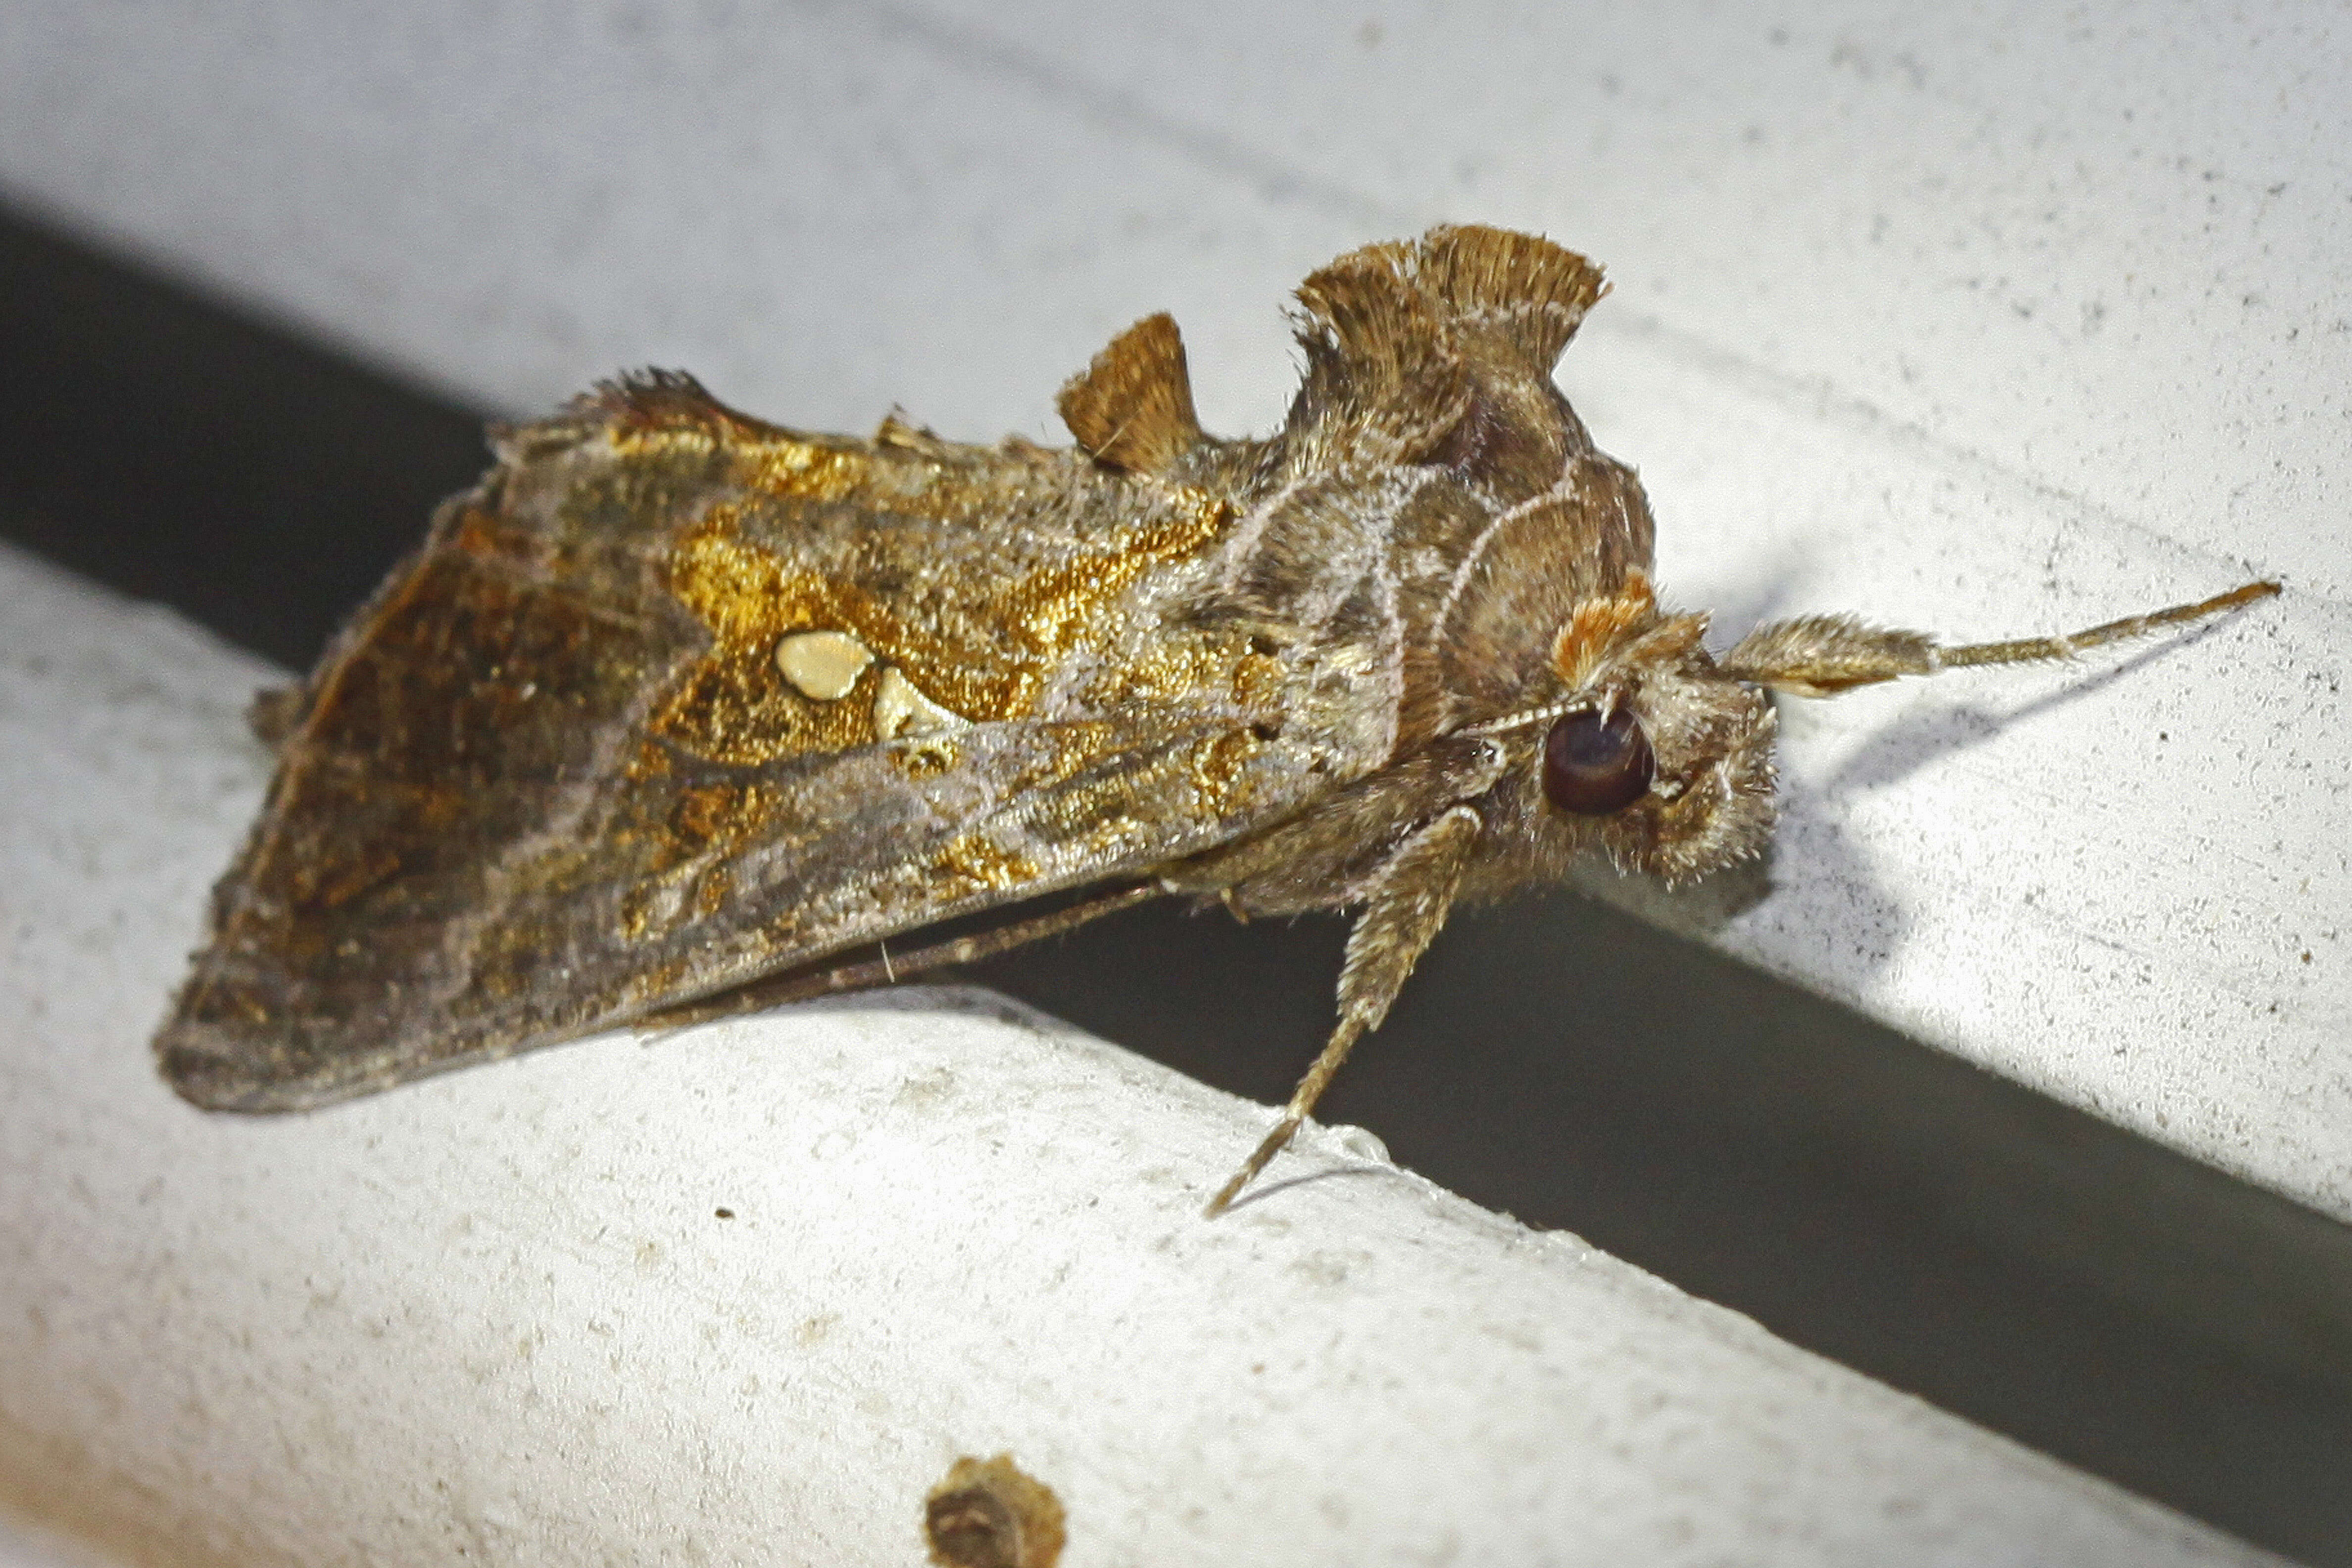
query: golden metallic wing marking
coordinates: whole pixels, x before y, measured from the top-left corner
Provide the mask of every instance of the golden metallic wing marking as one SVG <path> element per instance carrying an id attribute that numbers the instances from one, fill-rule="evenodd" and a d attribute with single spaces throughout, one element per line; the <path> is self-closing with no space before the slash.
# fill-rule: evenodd
<path id="1" fill-rule="evenodd" d="M 174 1083 L 202 1103 L 257 1110 L 316 1103 L 466 1060 L 548 1043 L 955 913 L 1142 868 L 1219 841 L 1328 787 L 1327 769 L 1272 739 L 1284 695 L 1238 630 L 1171 634 L 1140 658 L 1133 596 L 1196 562 L 1230 521 L 1231 508 L 1209 492 L 1106 470 L 1081 455 L 963 447 L 906 434 L 873 444 L 804 437 L 737 417 L 672 383 L 612 394 L 502 438 L 506 463 L 440 517 L 426 548 L 354 622 L 312 679 L 264 817 L 217 898 L 215 935 L 159 1044 Z"/>

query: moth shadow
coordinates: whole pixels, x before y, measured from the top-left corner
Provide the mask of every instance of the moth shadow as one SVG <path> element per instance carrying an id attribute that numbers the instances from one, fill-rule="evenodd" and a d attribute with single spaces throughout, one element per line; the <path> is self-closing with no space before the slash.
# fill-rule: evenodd
<path id="1" fill-rule="evenodd" d="M 1233 1218 L 1259 1204 L 1295 1190 L 1330 1182 L 1344 1180 L 1386 1180 L 1412 1182 L 1412 1173 L 1392 1164 L 1355 1163 L 1312 1170 L 1290 1175 L 1261 1178 L 1232 1200 L 1219 1218 Z"/>
<path id="2" fill-rule="evenodd" d="M 1785 848 L 1776 839 L 1758 857 L 1688 884 L 1674 888 L 1650 878 L 1621 876 L 1604 864 L 1582 868 L 1571 882 L 1572 890 L 1643 923 L 1695 943 L 1715 945 L 1743 917 L 1764 907 L 1780 888 L 1776 871 Z M 1898 952 L 1912 921 L 1905 903 L 1832 816 L 1812 819 L 1800 852 L 1811 880 L 1836 886 L 1843 916 L 1862 937 L 1861 954 L 1874 967 L 1890 962 Z"/>
<path id="3" fill-rule="evenodd" d="M 1761 854 L 1697 880 L 1675 887 L 1654 878 L 1620 874 L 1603 861 L 1580 866 L 1571 880 L 1572 890 L 1677 934 L 1702 941 L 1716 937 L 1741 916 L 1763 903 L 1773 893 L 1777 846 L 1769 845 Z"/>
<path id="4" fill-rule="evenodd" d="M 1800 585 L 1814 574 L 1812 563 L 1819 552 L 1792 539 L 1782 541 L 1775 550 L 1776 557 L 1767 570 L 1741 572 L 1738 584 L 1701 591 L 1696 597 L 1705 603 L 1685 603 L 1679 595 L 1667 595 L 1668 599 L 1685 608 L 1706 610 L 1709 623 L 1708 646 L 1719 655 L 1763 623 L 1805 614 L 1818 608 L 1800 592 Z"/>
<path id="5" fill-rule="evenodd" d="M 2010 728 L 2098 696 L 2217 629 L 2209 626 L 2141 650 L 2105 668 L 2084 673 L 2038 698 L 2004 709 L 1974 700 L 1917 710 L 1896 718 L 1883 726 L 1822 784 L 1828 793 L 1898 784 L 1933 762 L 1992 740 Z"/>
<path id="6" fill-rule="evenodd" d="M 1811 552 L 1791 548 L 1783 551 L 1780 563 L 1754 586 L 1717 597 L 1709 608 L 1710 643 L 1727 648 L 1763 624 L 1811 613 L 1813 601 L 1799 592 L 1798 585 L 1808 578 Z"/>

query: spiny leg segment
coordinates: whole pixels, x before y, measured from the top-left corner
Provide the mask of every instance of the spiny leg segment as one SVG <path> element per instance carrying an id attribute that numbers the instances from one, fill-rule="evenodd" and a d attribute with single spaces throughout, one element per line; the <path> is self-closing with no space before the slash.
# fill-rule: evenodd
<path id="1" fill-rule="evenodd" d="M 1272 1130 L 1206 1205 L 1203 1217 L 1216 1218 L 1288 1143 L 1292 1141 L 1358 1040 L 1370 1026 L 1360 1016 L 1347 1013 L 1295 1090 L 1283 1113 Z"/>
<path id="2" fill-rule="evenodd" d="M 1296 1135 L 1358 1039 L 1381 1024 L 1422 953 L 1443 925 L 1483 824 L 1475 807 L 1456 804 L 1409 837 L 1381 866 L 1350 934 L 1339 985 L 1339 1020 L 1334 1032 L 1296 1089 L 1276 1126 L 1206 1206 L 1205 1217 L 1215 1218 Z"/>

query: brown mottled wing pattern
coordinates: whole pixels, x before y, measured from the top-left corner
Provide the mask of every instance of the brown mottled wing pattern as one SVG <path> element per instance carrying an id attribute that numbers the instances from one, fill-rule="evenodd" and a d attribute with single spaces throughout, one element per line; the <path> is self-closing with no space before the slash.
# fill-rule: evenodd
<path id="1" fill-rule="evenodd" d="M 215 898 L 212 936 L 156 1045 L 175 1088 L 210 1107 L 289 1110 L 661 1013 L 916 927 L 1075 885 L 1148 871 L 1162 888 L 1239 893 L 1243 908 L 1318 909 L 1358 901 L 1378 865 L 1445 799 L 1421 799 L 1486 752 L 1414 766 L 1454 732 L 1555 689 L 1549 629 L 1647 564 L 1651 525 L 1631 473 L 1599 455 L 1549 377 L 1551 363 L 1601 288 L 1596 268 L 1545 241 L 1481 228 L 1437 228 L 1417 243 L 1366 247 L 1306 280 L 1297 323 L 1307 374 L 1281 434 L 1266 442 L 1211 440 L 1197 427 L 1174 323 L 1154 316 L 1123 333 L 1060 398 L 1079 450 L 958 446 L 890 421 L 872 441 L 802 435 L 742 418 L 675 375 L 615 386 L 500 440 L 499 467 L 439 515 L 425 548 L 353 622 L 277 723 L 285 738 L 267 810 Z M 1236 887 L 1257 836 L 1287 824 L 1282 842 L 1317 847 Z"/>
<path id="2" fill-rule="evenodd" d="M 1182 613 L 1209 585 L 1236 512 L 1227 494 L 1016 442 L 996 449 L 955 446 L 893 422 L 872 442 L 798 435 L 733 416 L 682 377 L 655 377 L 584 399 L 562 418 L 507 434 L 484 485 L 444 509 L 425 548 L 356 619 L 309 682 L 262 819 L 215 896 L 213 935 L 157 1045 L 174 1086 L 200 1104 L 246 1110 L 293 1109 L 582 1034 L 955 914 L 1161 863 L 1276 819 L 1379 760 L 1337 714 L 1304 725 L 1342 695 L 1270 653 L 1243 627 Z"/>

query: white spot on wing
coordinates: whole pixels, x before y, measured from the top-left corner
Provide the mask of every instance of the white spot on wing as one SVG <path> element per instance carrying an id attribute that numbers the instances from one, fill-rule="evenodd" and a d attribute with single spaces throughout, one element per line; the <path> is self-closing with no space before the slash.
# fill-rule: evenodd
<path id="1" fill-rule="evenodd" d="M 822 630 L 799 633 L 782 638 L 777 647 L 776 660 L 782 674 L 803 694 L 814 700 L 830 701 L 846 696 L 873 658 L 871 651 L 856 638 L 842 632 Z"/>
<path id="2" fill-rule="evenodd" d="M 876 734 L 884 739 L 934 733 L 968 727 L 970 721 L 926 698 L 896 667 L 887 667 L 882 672 L 876 692 L 873 713 Z"/>

